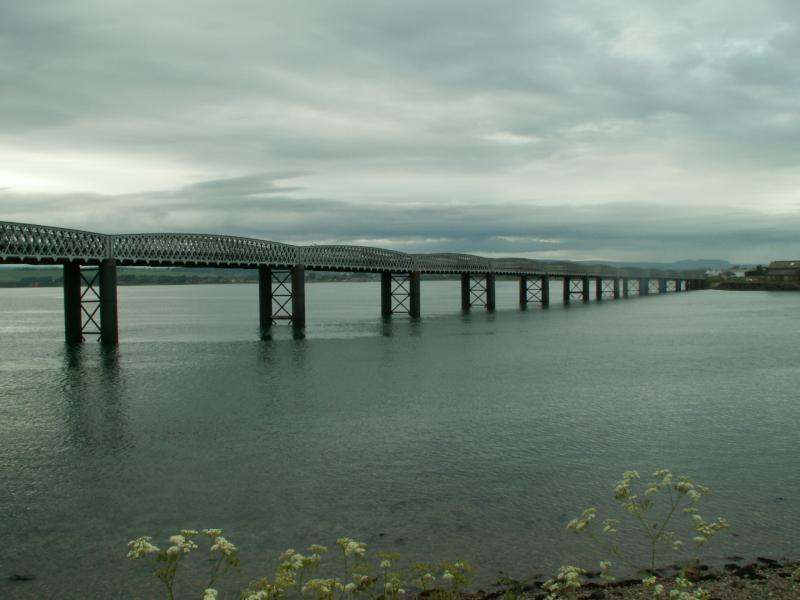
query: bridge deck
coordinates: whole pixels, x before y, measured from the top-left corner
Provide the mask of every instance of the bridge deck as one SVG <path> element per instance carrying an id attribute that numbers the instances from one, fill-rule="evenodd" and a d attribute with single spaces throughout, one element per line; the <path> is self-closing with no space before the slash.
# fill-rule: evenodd
<path id="1" fill-rule="evenodd" d="M 698 272 L 624 268 L 617 268 L 607 265 L 570 262 L 539 261 L 523 258 L 487 258 L 470 254 L 437 253 L 429 254 L 410 254 L 392 250 L 365 246 L 335 245 L 296 246 L 267 240 L 210 234 L 146 233 L 112 235 L 40 225 L 0 221 L 0 263 L 51 264 L 74 262 L 85 264 L 98 264 L 105 259 L 113 259 L 119 265 L 249 268 L 264 266 L 287 269 L 301 264 L 308 270 L 320 270 L 358 272 L 416 272 L 427 274 L 491 273 L 513 275 L 529 275 L 652 278 L 705 278 L 704 274 Z"/>

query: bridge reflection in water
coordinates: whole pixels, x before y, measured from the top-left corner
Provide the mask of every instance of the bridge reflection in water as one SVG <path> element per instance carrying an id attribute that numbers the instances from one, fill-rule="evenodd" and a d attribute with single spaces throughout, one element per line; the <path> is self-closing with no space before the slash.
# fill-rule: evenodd
<path id="1" fill-rule="evenodd" d="M 288 322 L 297 332 L 305 328 L 305 271 L 371 272 L 381 274 L 381 313 L 385 318 L 402 312 L 418 319 L 421 314 L 420 297 L 421 275 L 459 275 L 461 279 L 461 308 L 466 311 L 478 306 L 490 311 L 495 310 L 495 282 L 497 276 L 511 276 L 519 279 L 519 305 L 524 307 L 533 302 L 546 307 L 550 301 L 550 279 L 563 279 L 563 303 L 588 302 L 593 293 L 597 300 L 707 288 L 705 276 L 702 272 L 623 268 L 588 263 L 542 261 L 520 258 L 485 258 L 477 255 L 446 253 L 412 254 L 372 247 L 340 245 L 295 246 L 271 241 L 223 235 L 166 233 L 112 235 L 47 226 L 0 221 L 0 264 L 63 264 L 65 335 L 67 343 L 78 343 L 95 334 L 103 344 L 118 344 L 116 266 L 251 268 L 259 270 L 259 316 L 262 332 L 267 333 L 275 323 Z"/>

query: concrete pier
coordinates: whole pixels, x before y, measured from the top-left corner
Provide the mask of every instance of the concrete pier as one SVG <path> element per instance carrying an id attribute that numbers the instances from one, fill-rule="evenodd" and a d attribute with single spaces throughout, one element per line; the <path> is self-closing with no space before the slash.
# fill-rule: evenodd
<path id="1" fill-rule="evenodd" d="M 622 281 L 622 292 L 623 298 L 628 298 L 629 296 L 629 281 L 631 281 L 627 278 L 623 278 Z"/>
<path id="2" fill-rule="evenodd" d="M 409 303 L 409 314 L 412 318 L 417 319 L 421 317 L 421 276 L 420 272 L 411 272 L 409 275 L 409 292 L 410 296 Z"/>
<path id="3" fill-rule="evenodd" d="M 63 264 L 63 291 L 65 326 L 65 342 L 68 344 L 77 344 L 83 341 L 82 331 L 81 296 L 81 288 L 80 265 L 75 262 L 71 262 Z"/>
<path id="4" fill-rule="evenodd" d="M 470 273 L 461 273 L 461 305 L 462 311 L 469 311 L 471 306 L 470 289 Z"/>
<path id="5" fill-rule="evenodd" d="M 522 309 L 526 309 L 528 302 L 528 290 L 529 278 L 525 275 L 521 275 L 518 280 L 519 286 L 519 304 Z"/>
<path id="6" fill-rule="evenodd" d="M 584 303 L 590 302 L 590 280 L 589 276 L 582 276 L 582 299 Z"/>
<path id="7" fill-rule="evenodd" d="M 649 278 L 643 278 L 639 280 L 639 296 L 645 296 L 649 295 Z"/>
<path id="8" fill-rule="evenodd" d="M 540 283 L 541 285 L 541 303 L 543 307 L 549 306 L 550 302 L 550 279 L 549 275 L 542 275 Z"/>
<path id="9" fill-rule="evenodd" d="M 117 285 L 116 260 L 112 259 L 105 259 L 101 261 L 99 272 L 100 302 L 100 323 L 101 327 L 100 342 L 105 345 L 117 345 L 119 341 L 118 326 Z"/>
<path id="10" fill-rule="evenodd" d="M 291 301 L 292 311 L 292 325 L 295 330 L 300 330 L 304 329 L 306 325 L 305 302 L 305 287 L 304 266 L 298 263 L 291 271 L 291 275 L 292 297 Z"/>
<path id="11" fill-rule="evenodd" d="M 392 315 L 392 274 L 388 271 L 383 271 L 381 274 L 381 316 L 386 319 Z"/>
<path id="12" fill-rule="evenodd" d="M 668 280 L 664 278 L 661 278 L 657 281 L 659 281 L 659 294 L 667 294 Z"/>
<path id="13" fill-rule="evenodd" d="M 613 298 L 615 299 L 619 299 L 620 297 L 620 279 L 616 276 L 613 281 Z"/>
<path id="14" fill-rule="evenodd" d="M 259 278 L 259 322 L 262 335 L 268 333 L 273 325 L 272 310 L 272 269 L 268 266 L 258 266 Z"/>
<path id="15" fill-rule="evenodd" d="M 566 306 L 570 303 L 571 297 L 571 279 L 569 275 L 565 275 L 563 279 L 563 302 Z"/>
<path id="16" fill-rule="evenodd" d="M 595 279 L 595 299 L 600 302 L 603 298 L 603 279 L 599 277 Z"/>
<path id="17" fill-rule="evenodd" d="M 486 295 L 485 304 L 486 310 L 491 312 L 495 310 L 495 299 L 496 277 L 495 273 L 486 273 Z"/>

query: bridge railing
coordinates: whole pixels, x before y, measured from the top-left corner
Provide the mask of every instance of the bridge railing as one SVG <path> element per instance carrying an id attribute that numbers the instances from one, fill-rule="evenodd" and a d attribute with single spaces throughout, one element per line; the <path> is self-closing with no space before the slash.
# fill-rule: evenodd
<path id="1" fill-rule="evenodd" d="M 98 261 L 108 255 L 107 235 L 70 229 L 12 222 L 0 222 L 0 259 L 7 261 L 11 260 L 45 262 L 60 260 L 69 260 Z"/>
<path id="2" fill-rule="evenodd" d="M 509 275 L 534 275 L 648 278 L 705 279 L 703 271 L 661 271 L 653 269 L 619 268 L 607 265 L 564 261 L 540 261 L 523 258 L 487 258 L 470 254 L 448 253 L 411 254 L 380 248 L 346 245 L 297 246 L 259 239 L 210 234 L 150 233 L 111 235 L 48 226 L 0 221 L 0 262 L 50 262 L 73 261 L 98 262 L 105 258 L 113 258 L 121 264 L 138 265 L 172 265 L 234 267 L 251 267 L 263 265 L 286 267 L 303 264 L 310 269 L 326 269 L 346 271 L 382 271 L 436 273 L 448 274 L 492 272 Z"/>
<path id="3" fill-rule="evenodd" d="M 447 253 L 437 253 L 433 254 L 413 254 L 416 271 L 417 270 L 424 273 L 458 273 L 462 272 L 481 273 L 491 272 L 492 269 L 490 260 L 486 258 L 469 254 Z"/>
<path id="4" fill-rule="evenodd" d="M 335 245 L 315 245 L 301 247 L 302 261 L 306 268 L 313 269 L 366 270 L 371 271 L 378 270 L 399 271 L 414 271 L 413 260 L 410 254 L 380 248 L 361 246 Z"/>
<path id="5" fill-rule="evenodd" d="M 292 266 L 297 262 L 298 251 L 297 247 L 282 243 L 250 238 L 204 234 L 162 233 L 164 234 L 129 234 L 112 236 L 113 257 L 122 263 L 147 265 L 170 264 L 232 266 L 255 266 L 259 265 Z"/>

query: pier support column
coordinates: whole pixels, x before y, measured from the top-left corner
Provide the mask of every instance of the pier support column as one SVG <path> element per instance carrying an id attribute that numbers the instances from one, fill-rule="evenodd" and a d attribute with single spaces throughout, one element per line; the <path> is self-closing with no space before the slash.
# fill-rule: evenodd
<path id="1" fill-rule="evenodd" d="M 118 328 L 117 285 L 116 262 L 114 259 L 103 259 L 100 265 L 99 274 L 100 298 L 100 321 L 101 327 L 100 342 L 105 345 L 117 345 L 119 340 Z"/>
<path id="2" fill-rule="evenodd" d="M 65 329 L 65 342 L 68 344 L 77 344 L 83 342 L 81 318 L 81 288 L 80 265 L 75 262 L 70 262 L 63 265 L 63 286 Z"/>
<path id="3" fill-rule="evenodd" d="M 470 273 L 461 273 L 461 305 L 462 311 L 469 311 L 471 306 L 470 291 Z"/>
<path id="4" fill-rule="evenodd" d="M 421 281 L 420 272 L 417 271 L 409 273 L 409 292 L 410 296 L 409 309 L 409 315 L 413 318 L 418 319 L 421 315 L 421 287 L 420 283 Z"/>
<path id="5" fill-rule="evenodd" d="M 391 317 L 392 312 L 392 274 L 388 271 L 383 271 L 381 274 L 381 314 L 383 318 Z"/>
<path id="6" fill-rule="evenodd" d="M 620 297 L 620 279 L 616 276 L 613 281 L 613 298 L 615 299 L 619 299 Z"/>
<path id="7" fill-rule="evenodd" d="M 563 302 L 566 306 L 570 303 L 571 297 L 571 278 L 568 276 L 564 276 L 563 281 Z"/>
<path id="8" fill-rule="evenodd" d="M 582 276 L 582 299 L 584 303 L 590 302 L 590 282 L 588 276 Z"/>
<path id="9" fill-rule="evenodd" d="M 549 306 L 550 300 L 550 279 L 549 275 L 541 275 L 541 303 L 543 307 Z"/>
<path id="10" fill-rule="evenodd" d="M 639 280 L 639 296 L 645 296 L 649 295 L 649 278 L 643 278 Z"/>
<path id="11" fill-rule="evenodd" d="M 659 294 L 666 294 L 667 292 L 667 279 L 665 278 L 660 278 L 659 281 Z"/>
<path id="12" fill-rule="evenodd" d="M 298 263 L 291 271 L 292 297 L 291 301 L 292 309 L 292 325 L 295 330 L 300 330 L 304 329 L 306 325 L 305 302 L 305 291 L 304 286 L 305 282 L 304 271 L 304 265 Z"/>
<path id="13" fill-rule="evenodd" d="M 683 281 L 680 279 L 676 279 L 675 282 L 675 286 L 676 292 L 680 292 L 684 290 L 682 288 L 683 284 Z"/>
<path id="14" fill-rule="evenodd" d="M 495 311 L 495 289 L 496 277 L 495 273 L 486 273 L 486 297 L 485 302 L 486 310 L 490 312 Z"/>
<path id="15" fill-rule="evenodd" d="M 271 328 L 273 324 L 272 311 L 272 269 L 268 266 L 259 266 L 259 320 L 260 328 L 263 334 L 267 333 Z"/>
<path id="16" fill-rule="evenodd" d="M 627 278 L 623 278 L 622 281 L 622 292 L 623 298 L 628 298 L 629 296 L 629 279 Z"/>
<path id="17" fill-rule="evenodd" d="M 524 275 L 519 275 L 519 302 L 520 308 L 524 309 L 527 308 L 528 300 L 528 277 Z"/>
<path id="18" fill-rule="evenodd" d="M 600 302 L 603 298 L 603 278 L 599 277 L 595 279 L 595 299 Z"/>

